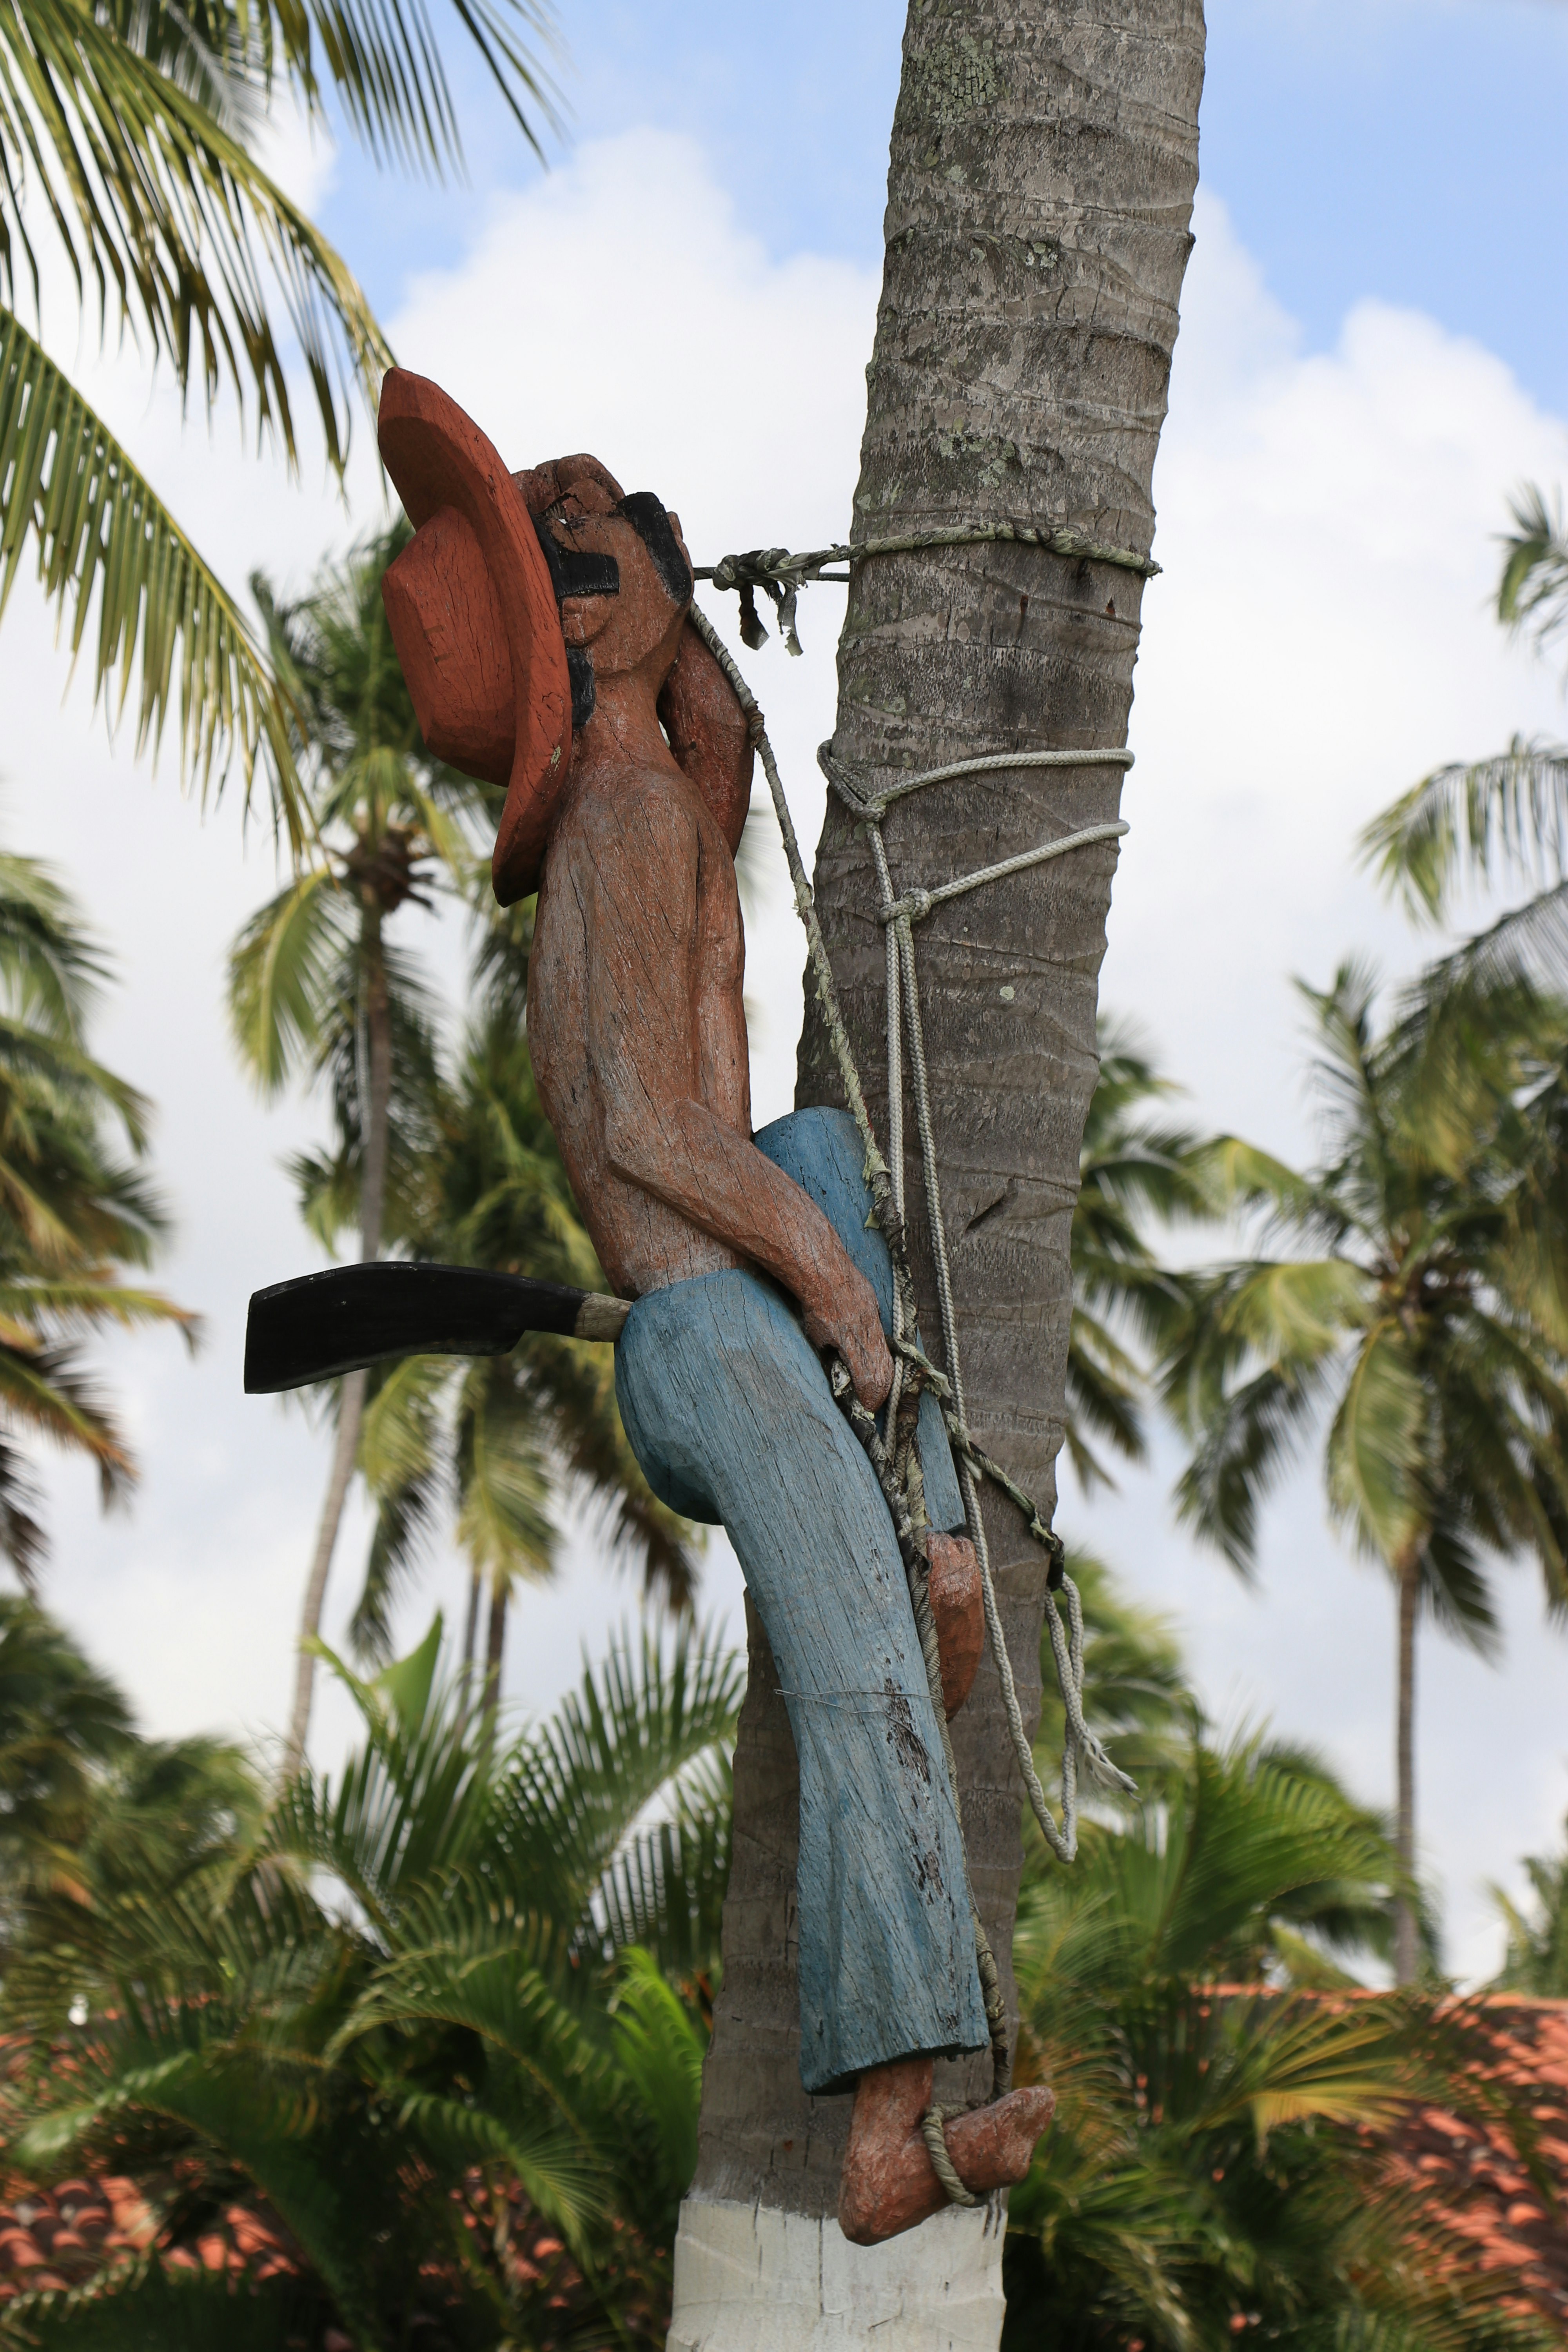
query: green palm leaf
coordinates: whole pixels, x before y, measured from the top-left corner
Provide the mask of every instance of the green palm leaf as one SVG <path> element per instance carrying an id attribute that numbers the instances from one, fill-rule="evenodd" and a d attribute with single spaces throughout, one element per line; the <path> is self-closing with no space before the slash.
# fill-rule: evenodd
<path id="1" fill-rule="evenodd" d="M 1418 918 L 1439 920 L 1465 879 L 1522 878 L 1538 889 L 1568 874 L 1568 750 L 1515 736 L 1505 751 L 1476 762 L 1446 764 L 1420 781 L 1364 828 L 1357 842 L 1361 861 Z"/>
<path id="2" fill-rule="evenodd" d="M 1371 1558 L 1394 1561 L 1414 1538 L 1421 1525 L 1417 1475 L 1423 1465 L 1422 1435 L 1426 1398 L 1403 1328 L 1394 1317 L 1382 1317 L 1365 1335 L 1352 1364 L 1328 1437 L 1327 1467 L 1331 1506 Z"/>
<path id="3" fill-rule="evenodd" d="M 319 1062 L 331 1013 L 338 1010 L 345 992 L 352 1006 L 354 998 L 353 953 L 356 911 L 336 877 L 326 867 L 315 866 L 298 877 L 248 920 L 231 951 L 229 1002 L 231 1027 L 238 1051 L 265 1097 L 274 1096 L 302 1066 Z"/>
<path id="4" fill-rule="evenodd" d="M 297 849 L 304 839 L 302 804 L 285 707 L 239 610 L 116 440 L 11 312 L 0 309 L 0 480 L 5 492 L 0 527 L 0 612 L 4 609 L 29 538 L 36 543 L 43 588 L 62 614 L 70 603 L 72 654 L 81 652 L 96 593 L 98 627 L 90 656 L 95 690 L 122 708 L 137 677 L 137 748 L 157 741 L 175 713 L 184 770 L 205 789 L 237 754 L 249 798 L 258 759 L 264 762 L 279 813 Z"/>
<path id="5" fill-rule="evenodd" d="M 391 354 L 353 278 L 333 248 L 248 152 L 240 135 L 258 110 L 265 86 L 240 14 L 225 11 L 216 28 L 223 45 L 200 89 L 188 67 L 196 45 L 187 39 L 178 58 L 148 51 L 148 33 L 173 21 L 173 10 L 113 16 L 70 0 L 27 0 L 0 15 L 0 140 L 9 166 L 0 204 L 0 285 L 13 300 L 18 260 L 30 271 L 37 299 L 37 268 L 23 202 L 26 191 L 61 241 L 79 291 L 92 279 L 106 310 L 110 300 L 173 365 L 184 391 L 195 376 L 211 401 L 225 377 L 256 400 L 259 427 L 277 430 L 292 459 L 296 443 L 287 374 L 268 310 L 279 292 L 316 396 L 330 462 L 342 473 L 349 437 L 339 394 L 352 380 L 373 390 Z"/>

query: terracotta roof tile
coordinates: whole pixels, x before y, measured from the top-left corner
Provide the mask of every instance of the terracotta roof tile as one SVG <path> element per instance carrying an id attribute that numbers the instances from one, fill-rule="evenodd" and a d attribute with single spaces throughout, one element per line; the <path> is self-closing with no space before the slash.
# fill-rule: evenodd
<path id="1" fill-rule="evenodd" d="M 1521 2317 L 1533 2311 L 1562 2326 L 1568 2313 L 1568 2001 L 1497 1995 L 1455 2004 L 1454 2015 L 1474 2028 L 1487 2048 L 1475 2061 L 1475 2076 L 1506 2102 L 1506 2111 L 1458 2116 L 1429 2105 L 1416 2108 L 1394 2137 L 1394 2172 L 1419 2183 L 1424 2198 L 1437 2200 L 1462 2262 L 1489 2276 L 1511 2273 L 1510 2287 L 1499 2300 Z"/>

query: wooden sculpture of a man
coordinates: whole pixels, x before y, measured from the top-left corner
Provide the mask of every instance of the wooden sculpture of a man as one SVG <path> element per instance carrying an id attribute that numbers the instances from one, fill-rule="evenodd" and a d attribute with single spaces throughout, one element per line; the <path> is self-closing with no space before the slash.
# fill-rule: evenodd
<path id="1" fill-rule="evenodd" d="M 915 2225 L 945 2202 L 921 2129 L 936 2058 L 988 2047 L 962 1849 L 900 1552 L 884 1497 L 832 1397 L 819 1350 L 837 1349 L 865 1405 L 879 1409 L 890 1388 L 891 1277 L 881 1236 L 868 1230 L 859 1139 L 844 1114 L 808 1109 L 752 1136 L 742 995 L 743 937 L 732 859 L 749 802 L 752 748 L 732 689 L 688 621 L 693 577 L 678 520 L 650 493 L 626 495 L 595 458 L 572 457 L 513 477 L 473 423 L 432 383 L 394 371 L 382 394 L 380 446 L 417 534 L 385 578 L 386 608 L 427 743 L 439 755 L 508 789 L 492 867 L 502 904 L 539 891 L 527 1017 L 537 1085 L 606 1276 L 634 1305 L 617 1348 L 616 1391 L 628 1437 L 653 1489 L 679 1511 L 727 1528 L 773 1647 L 800 1762 L 799 1958 L 801 2075 L 807 2093 L 856 2092 L 838 2214 L 847 2237 L 869 2244 Z M 949 2122 L 947 2145 L 963 2183 L 983 2192 L 1021 2179 L 1052 2109 L 1049 2092 L 1027 2088 Z M 932 1581 L 969 1565 L 952 1457 L 928 1397 L 921 1442 L 931 1537 Z"/>

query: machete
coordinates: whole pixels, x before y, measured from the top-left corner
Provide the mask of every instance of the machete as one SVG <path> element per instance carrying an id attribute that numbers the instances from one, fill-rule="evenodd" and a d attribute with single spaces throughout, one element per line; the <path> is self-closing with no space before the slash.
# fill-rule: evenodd
<path id="1" fill-rule="evenodd" d="M 537 1331 L 591 1339 L 616 1339 L 631 1308 L 624 1300 L 564 1286 L 473 1267 L 383 1260 L 337 1267 L 259 1289 L 249 1299 L 244 1383 L 247 1393 L 272 1393 L 322 1381 L 382 1361 L 416 1354 L 479 1356 L 508 1354 L 526 1333 Z"/>

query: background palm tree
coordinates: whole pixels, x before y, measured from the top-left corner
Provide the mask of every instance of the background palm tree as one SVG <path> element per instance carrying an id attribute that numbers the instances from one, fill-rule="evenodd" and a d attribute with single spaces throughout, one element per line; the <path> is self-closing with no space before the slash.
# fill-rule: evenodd
<path id="1" fill-rule="evenodd" d="M 259 1818 L 257 1786 L 247 1763 L 233 1745 L 206 1738 L 150 1742 L 138 1735 L 125 1698 L 112 1680 L 92 1666 L 77 1643 L 26 1596 L 0 1596 L 0 1984 L 17 1942 L 37 1941 L 42 1918 L 68 1919 L 108 1897 L 159 1898 L 229 1852 Z"/>
<path id="2" fill-rule="evenodd" d="M 333 1662 L 362 1718 L 363 1742 L 338 1776 L 302 1775 L 266 1803 L 238 1758 L 191 1742 L 181 1756 L 136 1741 L 114 1691 L 29 1603 L 0 1612 L 0 1773 L 41 1835 L 0 1841 L 0 1899 L 11 1938 L 0 1969 L 0 2028 L 12 2037 L 0 2093 L 0 2149 L 12 2203 L 63 2174 L 128 2178 L 147 2204 L 152 2243 L 142 2257 L 55 2235 L 48 2287 L 0 2305 L 0 2344 L 269 2348 L 347 2329 L 371 2347 L 424 2337 L 468 2352 L 506 2342 L 662 2344 L 668 2315 L 670 2228 L 696 2159 L 700 2067 L 714 1997 L 731 1819 L 727 1753 L 741 1664 L 701 1636 L 618 1642 L 549 1721 L 519 1736 L 484 1726 L 439 1656 L 439 1632 L 371 1681 Z M 1389 2131 L 1415 2101 L 1503 2126 L 1528 2170 L 1533 2127 L 1498 2095 L 1483 2025 L 1441 1993 L 1367 1997 L 1349 1969 L 1385 1951 L 1397 1864 L 1386 1822 L 1355 1802 L 1318 1759 L 1252 1734 L 1216 1746 L 1188 1689 L 1170 1628 L 1121 1599 L 1105 1568 L 1078 1557 L 1089 1620 L 1087 1694 L 1145 1776 L 1142 1799 L 1103 1805 L 1069 1874 L 1030 1838 L 1019 1915 L 1020 2072 L 1056 2083 L 1060 2114 L 1009 2214 L 1007 2343 L 1201 2352 L 1251 2325 L 1295 2352 L 1537 2352 L 1538 2338 L 1498 2318 L 1499 2278 L 1456 2262 L 1442 2223 L 1388 2166 Z"/>
<path id="3" fill-rule="evenodd" d="M 1384 1827 L 1353 1802 L 1321 1763 L 1250 1737 L 1221 1749 L 1196 1729 L 1145 1807 L 1093 1830 L 1073 1872 L 1039 1866 L 1026 1878 L 1016 1946 L 1023 2018 L 1020 2071 L 1056 2086 L 1058 2114 L 1026 2183 L 1009 2199 L 1007 2348 L 1047 2342 L 1066 2352 L 1142 2343 L 1149 2352 L 1195 2352 L 1241 2336 L 1294 2347 L 1405 2346 L 1434 2351 L 1546 2341 L 1499 2320 L 1499 2281 L 1454 2263 L 1446 2218 L 1390 2170 L 1387 2130 L 1418 2097 L 1471 2108 L 1487 2092 L 1465 2069 L 1478 2054 L 1460 2017 L 1438 2023 L 1426 2000 L 1348 1993 L 1344 1963 L 1384 1948 L 1397 1862 Z M 1516 2118 L 1518 2146 L 1529 2146 L 1529 2124 Z"/>
<path id="4" fill-rule="evenodd" d="M 694 2155 L 701 2024 L 670 1981 L 713 1968 L 727 1843 L 716 1819 L 728 1802 L 721 1757 L 740 1694 L 740 1662 L 690 1630 L 666 1646 L 623 1641 L 547 1723 L 502 1744 L 477 1721 L 458 1676 L 441 1674 L 438 1618 L 421 1649 L 367 1683 L 333 1662 L 362 1717 L 363 1744 L 336 1780 L 302 1773 L 278 1793 L 258 1837 L 232 1832 L 174 1888 L 79 1884 L 28 1901 L 3 1992 L 6 2023 L 27 2035 L 32 2062 L 5 2088 L 6 2164 L 38 2177 L 88 2166 L 131 2173 L 154 2207 L 155 2259 L 102 2279 L 86 2309 L 58 2295 L 5 2316 L 64 2340 L 231 2344 L 235 2314 L 160 2261 L 242 2212 L 286 2252 L 295 2277 L 252 2280 L 278 2343 L 289 2325 L 315 2343 L 335 2326 L 370 2347 L 430 2338 L 471 2352 L 505 2341 L 558 2340 L 563 2240 L 575 2266 L 566 2297 L 587 2341 L 628 2335 L 627 2312 L 667 2302 L 671 2224 Z"/>
<path id="5" fill-rule="evenodd" d="M 239 610 L 130 458 L 16 315 L 21 280 L 37 302 L 41 279 L 32 234 L 43 221 L 82 296 L 96 285 L 103 334 L 126 328 L 210 404 L 227 387 L 297 461 L 296 429 L 283 352 L 291 334 L 304 359 L 330 465 L 342 473 L 354 395 L 371 398 L 391 353 L 354 278 L 340 257 L 254 158 L 271 102 L 286 95 L 321 129 L 341 117 L 379 163 L 439 172 L 461 158 L 457 120 L 436 34 L 424 9 L 312 0 L 299 7 L 201 0 L 193 7 L 113 5 L 84 13 L 45 0 L 21 0 L 0 18 L 0 467 L 7 495 L 0 530 L 0 609 L 30 541 L 49 598 L 72 609 L 73 648 L 83 645 L 96 591 L 98 622 L 89 670 L 100 692 L 139 673 L 138 743 L 176 717 L 184 762 L 204 782 L 238 750 L 248 779 L 263 756 L 298 843 L 300 817 L 287 701 Z M 534 121 L 555 119 L 536 55 L 552 32 L 548 0 L 458 0 L 457 13 L 531 144 Z"/>
<path id="6" fill-rule="evenodd" d="M 321 859 L 301 868 L 246 926 L 230 954 L 230 1013 L 237 1045 L 264 1094 L 274 1094 L 297 1075 L 330 1087 L 339 1148 L 327 1171 L 311 1163 L 307 1179 L 318 1232 L 328 1238 L 351 1202 L 364 1260 L 381 1255 L 389 1205 L 416 1181 L 420 1152 L 427 1142 L 436 1081 L 432 1006 L 419 967 L 388 937 L 388 923 L 405 904 L 429 908 L 432 889 L 466 887 L 493 793 L 435 761 L 425 751 L 379 593 L 383 572 L 411 535 L 403 520 L 324 568 L 306 597 L 283 604 L 261 577 L 253 582 L 276 668 L 289 687 L 295 748 Z M 333 1456 L 304 1600 L 287 1755 L 297 1763 L 308 1735 L 317 1633 L 337 1535 L 356 1458 L 367 1383 L 363 1370 L 339 1383 Z"/>
<path id="7" fill-rule="evenodd" d="M 1242 1256 L 1199 1277 L 1163 1369 L 1162 1396 L 1194 1448 L 1177 1489 L 1182 1519 L 1245 1571 L 1256 1557 L 1258 1505 L 1311 1431 L 1322 1430 L 1330 1511 L 1359 1550 L 1386 1567 L 1397 1592 L 1397 1854 L 1406 1885 L 1415 1873 L 1414 1675 L 1416 1622 L 1424 1612 L 1483 1652 L 1495 1636 L 1486 1557 L 1533 1555 L 1552 1612 L 1568 1607 L 1568 1327 L 1562 1136 L 1565 1057 L 1562 1015 L 1506 983 L 1453 985 L 1415 1002 L 1380 1034 L 1370 973 L 1347 964 L 1326 992 L 1302 990 L 1314 1019 L 1326 1126 L 1324 1160 L 1302 1174 L 1230 1138 L 1211 1147 L 1215 1206 L 1256 1213 L 1308 1255 Z M 1396 1974 L 1408 1982 L 1418 1965 L 1415 1906 L 1401 1895 L 1395 1944 Z"/>
<path id="8" fill-rule="evenodd" d="M 1083 13 L 1059 0 L 961 0 L 909 8 L 889 164 L 885 264 L 851 540 L 1014 520 L 1147 549 L 1154 523 L 1150 495 L 1195 181 L 1204 26 L 1192 0 L 1148 0 L 1132 40 L 1086 38 Z M 1096 1066 L 1094 1011 L 1113 853 L 1096 849 L 1014 877 L 921 923 L 919 940 L 936 1133 L 961 1329 L 968 1334 L 971 1416 L 984 1443 L 1048 1510 L 1061 1433 L 1072 1301 L 1068 1227 Z M 839 659 L 836 754 L 868 779 L 1021 748 L 1124 745 L 1142 602 L 1139 576 L 1013 542 L 893 555 L 854 566 Z M 737 1832 L 724 1988 L 704 2081 L 704 2133 L 690 2221 L 707 2200 L 818 2221 L 835 2212 L 847 2115 L 807 2106 L 782 2014 L 795 2000 L 788 1925 L 797 1864 L 790 1730 L 759 1624 L 752 1622 L 752 1692 L 736 1750 Z M 964 777 L 900 803 L 887 844 L 900 883 L 937 884 L 1116 813 L 1121 769 Z M 884 960 L 868 947 L 877 893 L 868 844 L 831 793 L 813 882 L 846 1021 L 885 1144 Z M 1021 1855 L 1016 1770 L 996 1678 L 988 1663 L 954 1727 L 973 1885 L 1005 1976 Z M 986 1503 L 987 1521 L 1024 1706 L 1032 1711 L 1047 1562 L 1009 1506 Z M 803 1106 L 842 1099 L 826 1034 L 809 1002 L 795 1096 Z M 963 2295 L 986 2259 L 978 2223 L 952 2277 Z M 930 1265 L 916 1263 L 923 1331 L 940 1329 Z M 962 2099 L 984 2092 L 984 2061 L 938 2094 Z"/>
<path id="9" fill-rule="evenodd" d="M 94 1464 L 105 1505 L 123 1499 L 136 1478 L 134 1463 L 111 1407 L 83 1364 L 81 1342 L 91 1330 L 172 1322 L 193 1339 L 195 1321 L 159 1293 L 121 1281 L 121 1268 L 146 1266 L 163 1236 L 166 1220 L 146 1173 L 149 1108 L 136 1091 L 90 1057 L 86 1027 L 109 970 L 72 901 L 47 867 L 31 859 L 0 853 L 0 1548 L 28 1585 L 34 1580 L 46 1549 L 26 1446 L 40 1437 Z"/>

